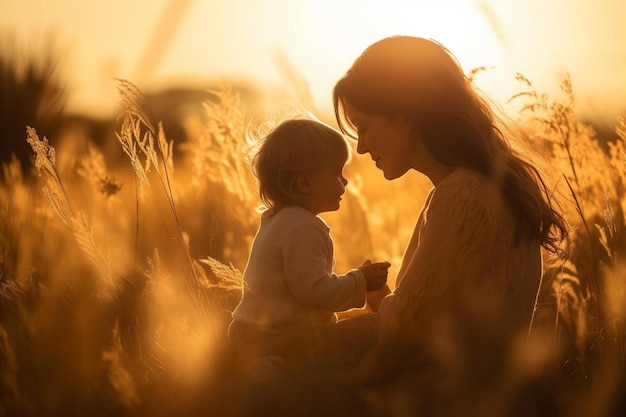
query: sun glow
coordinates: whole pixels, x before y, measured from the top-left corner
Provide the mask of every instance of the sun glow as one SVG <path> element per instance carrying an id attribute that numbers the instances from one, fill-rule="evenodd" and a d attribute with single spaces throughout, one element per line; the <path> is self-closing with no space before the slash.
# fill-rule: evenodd
<path id="1" fill-rule="evenodd" d="M 467 72 L 476 67 L 500 67 L 502 60 L 502 48 L 488 20 L 474 2 L 466 0 L 420 1 L 408 0 L 391 0 L 382 5 L 380 1 L 342 2 L 322 0 L 314 2 L 303 2 L 297 9 L 286 11 L 285 19 L 292 19 L 299 30 L 293 30 L 273 41 L 284 50 L 309 81 L 311 89 L 319 106 L 325 108 L 330 105 L 330 92 L 335 81 L 340 78 L 358 55 L 370 44 L 383 37 L 400 34 L 427 37 L 441 42 L 455 55 Z"/>
<path id="2" fill-rule="evenodd" d="M 319 117 L 330 111 L 331 88 L 367 46 L 388 35 L 405 34 L 433 38 L 448 47 L 467 72 L 484 67 L 475 82 L 501 104 L 520 90 L 513 73 L 527 75 L 539 94 L 520 96 L 531 123 L 519 123 L 520 135 L 537 154 L 547 185 L 572 229 L 558 256 L 546 256 L 529 328 L 514 337 L 497 322 L 463 328 L 447 315 L 425 327 L 436 362 L 425 377 L 434 413 L 451 415 L 460 404 L 466 417 L 483 415 L 484 404 L 508 414 L 552 412 L 557 415 L 600 415 L 626 407 L 626 271 L 624 238 L 626 203 L 626 48 L 626 2 L 614 0 L 524 0 L 151 0 L 88 2 L 80 0 L 22 0 L 3 3 L 0 25 L 16 37 L 0 38 L 0 182 L 0 416 L 239 416 L 248 393 L 270 394 L 274 383 L 249 391 L 247 352 L 233 352 L 227 340 L 228 325 L 244 288 L 242 276 L 258 224 L 258 185 L 249 165 L 245 131 L 255 133 L 258 95 L 278 92 L 262 102 L 273 108 L 293 105 L 293 81 L 281 73 L 281 63 L 293 70 L 293 77 L 310 87 Z M 391 262 L 388 285 L 393 288 L 422 206 L 434 184 L 414 169 L 395 181 L 387 181 L 367 155 L 354 154 L 344 173 L 349 182 L 339 210 L 322 214 L 332 230 L 337 273 L 344 273 L 368 259 Z M 292 401 L 308 414 L 351 415 L 355 397 L 310 366 L 301 368 L 302 377 L 281 385 L 279 412 Z M 365 332 L 347 343 L 319 343 L 322 348 L 336 344 L 341 374 L 369 348 L 371 339 Z M 366 397 L 401 413 L 409 387 L 397 381 Z M 474 318 L 493 311 L 482 299 L 457 297 L 454 307 Z M 541 82 L 557 89 L 562 73 L 570 73 L 576 100 L 547 92 Z M 59 59 L 58 82 L 47 75 L 46 49 Z M 56 49 L 43 42 L 47 30 L 61 40 Z M 67 92 L 68 110 L 58 111 L 48 103 L 64 100 Z M 421 334 L 398 345 L 398 358 Z M 599 130 L 590 122 L 601 116 L 610 128 Z M 572 116 L 586 104 L 590 120 Z M 194 93 L 215 88 L 214 100 Z M 456 343 L 455 329 L 471 344 Z M 34 67 L 22 60 L 22 53 L 32 55 Z M 504 133 L 518 130 L 517 124 L 505 125 Z"/>
<path id="3" fill-rule="evenodd" d="M 585 0 L 529 0 L 522 2 L 499 0 L 267 0 L 252 2 L 248 0 L 139 0 L 122 5 L 118 0 L 87 7 L 80 0 L 60 0 L 52 5 L 40 0 L 28 0 L 20 2 L 10 2 L 0 15 L 0 24 L 17 37 L 34 42 L 50 33 L 58 41 L 61 69 L 68 84 L 69 109 L 80 112 L 109 113 L 118 105 L 112 78 L 125 78 L 145 89 L 155 90 L 184 85 L 204 89 L 210 80 L 220 77 L 226 80 L 244 80 L 282 86 L 286 84 L 272 52 L 278 49 L 309 85 L 319 111 L 327 111 L 330 106 L 330 91 L 335 82 L 367 45 L 383 37 L 396 34 L 416 35 L 435 39 L 450 48 L 467 72 L 476 67 L 490 68 L 489 72 L 478 77 L 479 86 L 498 101 L 505 101 L 520 88 L 514 79 L 517 72 L 523 73 L 546 89 L 558 85 L 565 71 L 569 72 L 581 99 L 579 107 L 595 117 L 603 117 L 611 123 L 623 110 L 626 60 L 620 43 L 626 32 L 621 22 L 626 12 L 626 3 L 613 0 L 600 0 L 592 5 Z M 93 16 L 98 16 L 98 25 L 93 25 Z"/>
<path id="4" fill-rule="evenodd" d="M 184 66 L 188 76 L 198 78 L 208 74 L 252 79 L 269 84 L 286 84 L 273 52 L 279 51 L 308 84 L 315 101 L 318 113 L 330 111 L 330 98 L 333 85 L 339 79 L 366 46 L 384 37 L 399 34 L 414 35 L 435 39 L 450 49 L 467 72 L 476 67 L 501 67 L 503 54 L 502 46 L 483 8 L 470 0 L 417 1 L 413 0 L 345 0 L 341 1 L 325 0 L 290 2 L 275 0 L 253 3 L 234 0 L 229 6 L 207 2 L 194 3 L 189 10 L 172 47 L 160 61 L 160 66 L 153 74 L 161 79 L 174 79 Z M 220 38 L 210 35 L 211 31 L 222 32 Z"/>

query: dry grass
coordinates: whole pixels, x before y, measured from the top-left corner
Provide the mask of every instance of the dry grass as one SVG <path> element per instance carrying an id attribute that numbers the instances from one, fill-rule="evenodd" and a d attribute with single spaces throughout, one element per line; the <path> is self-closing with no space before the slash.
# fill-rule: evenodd
<path id="1" fill-rule="evenodd" d="M 203 119 L 188 121 L 190 141 L 183 146 L 183 158 L 174 160 L 172 148 L 139 89 L 125 79 L 117 83 L 124 108 L 117 138 L 128 160 L 128 171 L 109 172 L 105 158 L 94 144 L 72 150 L 76 155 L 57 155 L 50 143 L 30 128 L 27 133 L 41 177 L 37 187 L 23 179 L 18 161 L 4 165 L 0 193 L 0 387 L 0 414 L 25 416 L 78 415 L 170 416 L 236 415 L 240 391 L 237 365 L 226 350 L 225 327 L 240 296 L 241 273 L 257 223 L 255 209 L 259 203 L 254 180 L 244 160 L 248 145 L 245 136 L 250 118 L 237 92 L 225 85 L 205 103 Z M 540 346 L 516 344 L 511 357 L 510 376 L 485 404 L 498 405 L 545 400 L 544 395 L 554 395 L 560 416 L 611 416 L 615 410 L 615 395 L 625 391 L 624 354 L 626 307 L 623 258 L 626 230 L 624 186 L 626 179 L 626 119 L 619 120 L 614 138 L 599 138 L 592 127 L 575 121 L 573 89 L 568 79 L 564 80 L 564 104 L 534 91 L 531 81 L 520 77 L 525 89 L 516 99 L 526 101 L 523 129 L 536 148 L 544 149 L 555 172 L 555 194 L 564 197 L 572 233 L 562 258 L 546 258 L 546 275 L 537 301 L 536 324 L 557 344 L 556 360 Z M 336 243 L 337 270 L 358 265 L 366 258 L 391 260 L 396 269 L 429 185 L 420 178 L 410 175 L 390 185 L 377 170 L 357 157 L 347 169 L 349 188 L 340 211 L 326 215 Z M 549 370 L 549 389 L 541 385 L 518 385 Z M 61 156 L 76 163 L 59 168 Z"/>
<path id="2" fill-rule="evenodd" d="M 624 116 L 617 121 L 615 137 L 599 138 L 592 126 L 578 122 L 575 117 L 575 97 L 570 79 L 566 76 L 561 86 L 564 97 L 562 102 L 535 91 L 531 82 L 523 76 L 518 76 L 526 90 L 515 97 L 525 99 L 526 105 L 521 109 L 526 116 L 525 131 L 529 133 L 529 138 L 549 151 L 552 172 L 559 173 L 555 186 L 555 193 L 564 197 L 567 219 L 571 227 L 570 240 L 564 246 L 563 257 L 546 259 L 546 270 L 543 305 L 554 310 L 553 334 L 562 355 L 557 378 L 562 384 L 574 386 L 573 392 L 589 394 L 591 400 L 580 410 L 575 402 L 570 405 L 572 415 L 607 415 L 611 413 L 609 397 L 617 393 L 624 395 L 624 379 L 615 375 L 624 373 L 624 348 L 626 341 L 626 329 L 621 318 L 626 310 L 625 304 L 618 307 L 614 300 L 623 294 L 624 272 L 620 265 L 626 250 L 626 219 L 624 215 L 624 192 L 626 165 L 624 157 L 624 142 L 626 138 L 624 130 Z"/>

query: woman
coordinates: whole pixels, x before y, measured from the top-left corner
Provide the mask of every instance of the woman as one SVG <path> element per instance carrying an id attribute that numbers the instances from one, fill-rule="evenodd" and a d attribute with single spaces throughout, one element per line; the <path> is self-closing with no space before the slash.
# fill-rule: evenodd
<path id="1" fill-rule="evenodd" d="M 415 37 L 395 36 L 380 40 L 367 48 L 335 86 L 333 94 L 335 113 L 340 130 L 357 140 L 357 152 L 368 155 L 390 181 L 413 169 L 427 176 L 434 185 L 425 202 L 399 270 L 394 291 L 384 299 L 379 312 L 348 319 L 319 331 L 317 336 L 320 353 L 362 395 L 370 408 L 386 415 L 454 415 L 458 413 L 488 415 L 513 408 L 510 395 L 524 379 L 515 367 L 517 349 L 528 335 L 542 272 L 542 248 L 555 253 L 561 240 L 567 236 L 566 224 L 554 206 L 537 168 L 513 151 L 497 126 L 489 106 L 479 96 L 453 56 L 439 42 Z"/>

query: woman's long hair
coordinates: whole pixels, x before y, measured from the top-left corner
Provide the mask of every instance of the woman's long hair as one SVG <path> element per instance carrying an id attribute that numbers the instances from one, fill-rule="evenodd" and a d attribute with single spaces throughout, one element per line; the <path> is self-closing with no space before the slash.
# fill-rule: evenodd
<path id="1" fill-rule="evenodd" d="M 436 159 L 447 166 L 471 168 L 501 183 L 504 195 L 517 220 L 517 239 L 538 238 L 545 248 L 552 252 L 558 251 L 559 242 L 567 236 L 567 228 L 538 169 L 514 151 L 496 125 L 492 109 L 478 94 L 454 57 L 446 48 L 433 40 L 407 36 L 393 36 L 376 42 L 365 50 L 334 88 L 333 99 L 336 118 L 341 131 L 355 138 L 355 127 L 344 110 L 347 102 L 363 111 L 385 117 L 402 119 L 411 122 L 419 136 Z"/>

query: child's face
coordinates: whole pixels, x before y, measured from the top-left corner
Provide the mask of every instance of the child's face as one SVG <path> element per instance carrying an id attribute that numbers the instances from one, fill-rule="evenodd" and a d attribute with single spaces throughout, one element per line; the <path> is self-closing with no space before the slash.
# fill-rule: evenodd
<path id="1" fill-rule="evenodd" d="M 323 212 L 335 211 L 339 209 L 340 205 L 341 197 L 345 191 L 347 181 L 343 174 L 343 169 L 346 161 L 342 160 L 326 164 L 319 168 L 311 172 L 308 176 L 309 180 L 310 190 L 306 197 L 306 208 L 316 214 Z"/>

